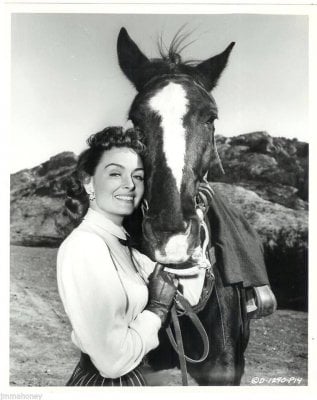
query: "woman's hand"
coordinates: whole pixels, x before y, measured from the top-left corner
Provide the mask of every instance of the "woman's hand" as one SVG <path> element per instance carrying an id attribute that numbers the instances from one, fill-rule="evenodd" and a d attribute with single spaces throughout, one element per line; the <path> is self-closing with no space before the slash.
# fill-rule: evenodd
<path id="1" fill-rule="evenodd" d="M 165 321 L 173 302 L 173 300 L 177 290 L 177 281 L 168 273 L 163 270 L 164 266 L 160 264 L 157 264 L 153 272 L 149 277 L 149 284 L 148 288 L 149 292 L 149 301 L 146 310 L 152 311 L 154 313 L 159 316 L 163 324 Z"/>

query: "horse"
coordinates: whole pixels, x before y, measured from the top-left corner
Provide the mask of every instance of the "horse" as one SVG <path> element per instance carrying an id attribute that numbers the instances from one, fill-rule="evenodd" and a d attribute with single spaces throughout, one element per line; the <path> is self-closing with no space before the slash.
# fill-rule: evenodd
<path id="1" fill-rule="evenodd" d="M 182 41 L 180 36 L 175 37 L 166 55 L 162 51 L 160 59 L 148 59 L 123 27 L 118 36 L 117 49 L 119 64 L 124 74 L 136 88 L 137 92 L 129 110 L 129 119 L 142 133 L 147 150 L 144 160 L 146 175 L 146 191 L 145 196 L 147 204 L 142 227 L 147 254 L 158 263 L 175 266 L 180 272 L 186 269 L 193 256 L 201 247 L 201 219 L 197 212 L 197 199 L 199 188 L 209 170 L 215 150 L 214 122 L 219 114 L 215 100 L 211 94 L 228 62 L 229 56 L 235 43 L 231 43 L 222 53 L 195 64 L 183 62 L 177 49 Z M 249 321 L 246 315 L 244 285 L 227 283 L 221 270 L 220 249 L 215 248 L 215 256 L 216 262 L 213 268 L 214 286 L 204 306 L 197 314 L 207 333 L 210 345 L 207 357 L 201 362 L 188 364 L 188 371 L 199 385 L 239 385 L 244 371 L 245 360 L 243 356 L 249 340 Z M 170 344 L 163 329 L 160 335 L 160 347 L 149 354 L 148 359 L 152 367 L 157 370 L 178 366 L 178 359 Z M 202 351 L 202 347 L 193 330 L 190 319 L 185 316 L 180 319 L 185 351 L 193 358 L 199 358 Z M 214 215 L 214 210 L 209 210 L 206 216 L 212 243 L 217 234 L 214 232 L 217 222 Z"/>

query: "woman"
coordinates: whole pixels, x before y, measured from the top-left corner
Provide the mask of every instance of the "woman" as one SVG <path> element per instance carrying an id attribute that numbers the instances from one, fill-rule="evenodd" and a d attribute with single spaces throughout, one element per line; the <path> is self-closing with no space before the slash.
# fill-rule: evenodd
<path id="1" fill-rule="evenodd" d="M 123 227 L 124 218 L 132 214 L 141 202 L 144 191 L 144 171 L 141 157 L 144 149 L 136 130 L 130 129 L 125 132 L 119 127 L 110 127 L 88 138 L 89 148 L 80 155 L 77 166 L 78 187 L 71 191 L 72 197 L 88 202 L 90 206 L 84 205 L 85 216 L 83 220 L 64 241 L 59 249 L 57 261 L 57 276 L 59 293 L 72 326 L 72 341 L 81 351 L 81 358 L 67 384 L 69 386 L 85 385 L 90 386 L 145 386 L 145 380 L 138 368 L 145 354 L 159 345 L 158 332 L 165 320 L 171 306 L 176 289 L 170 276 L 162 271 L 161 266 L 157 266 L 153 273 L 154 263 L 144 255 L 126 245 L 127 233 Z M 74 201 L 68 200 L 68 206 L 73 210 Z"/>

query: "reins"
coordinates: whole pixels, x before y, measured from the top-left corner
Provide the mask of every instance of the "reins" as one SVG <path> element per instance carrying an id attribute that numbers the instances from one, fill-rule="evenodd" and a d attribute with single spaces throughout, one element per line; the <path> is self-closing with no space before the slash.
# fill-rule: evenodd
<path id="1" fill-rule="evenodd" d="M 191 306 L 187 299 L 178 291 L 175 297 L 173 305 L 171 309 L 171 320 L 169 324 L 166 328 L 166 332 L 173 348 L 178 355 L 179 359 L 183 386 L 188 386 L 187 362 L 192 363 L 198 363 L 202 362 L 208 357 L 209 351 L 209 339 L 205 329 L 196 313 L 204 308 L 213 288 L 213 284 L 210 284 L 205 296 L 201 296 L 202 300 L 201 306 L 199 301 L 198 306 Z M 199 191 L 196 200 L 196 212 L 200 219 L 200 227 L 204 234 L 204 239 L 201 246 L 202 250 L 199 262 L 199 266 L 206 269 L 206 274 L 208 274 L 205 278 L 214 281 L 214 276 L 211 268 L 215 260 L 213 249 L 210 242 L 210 229 L 208 221 L 206 217 L 213 195 L 213 191 L 207 181 L 200 182 Z M 186 316 L 190 319 L 197 331 L 202 341 L 202 355 L 196 359 L 189 357 L 185 353 L 180 324 L 179 317 Z M 148 209 L 147 203 L 145 201 L 143 210 L 144 215 Z M 175 273 L 171 267 L 164 269 L 171 274 Z M 174 335 L 172 330 L 173 325 Z"/>
<path id="2" fill-rule="evenodd" d="M 167 326 L 166 331 L 172 346 L 178 355 L 179 359 L 183 386 L 188 386 L 188 378 L 186 361 L 190 363 L 199 363 L 204 361 L 208 357 L 209 351 L 209 339 L 205 329 L 193 308 L 183 295 L 181 293 L 177 292 L 171 311 L 171 323 Z M 202 253 L 204 258 L 203 262 L 205 263 L 204 268 L 210 269 L 212 265 L 212 250 L 210 242 L 208 221 L 205 221 L 211 199 L 212 201 L 213 192 L 207 181 L 200 184 L 199 191 L 196 201 L 196 210 L 201 222 L 201 227 L 204 231 L 204 241 L 202 245 Z M 179 321 L 179 317 L 184 315 L 189 317 L 197 331 L 202 341 L 203 349 L 202 354 L 199 358 L 194 359 L 186 355 L 185 353 L 180 325 Z M 173 324 L 175 334 L 175 338 L 172 332 L 171 324 Z M 180 307 L 184 310 L 179 311 Z"/>
<path id="3" fill-rule="evenodd" d="M 207 334 L 201 322 L 189 303 L 180 293 L 177 293 L 174 304 L 171 309 L 171 321 L 173 324 L 175 335 L 175 339 L 172 332 L 171 325 L 167 326 L 166 331 L 171 344 L 173 348 L 178 355 L 179 359 L 182 378 L 182 386 L 188 386 L 188 381 L 187 368 L 186 361 L 192 363 L 199 363 L 205 360 L 209 353 L 209 339 Z M 191 358 L 185 354 L 181 330 L 179 321 L 179 317 L 177 313 L 177 303 L 181 304 L 185 311 L 182 315 L 185 315 L 189 317 L 193 323 L 194 326 L 197 330 L 202 340 L 203 344 L 203 352 L 200 358 L 196 359 Z"/>
<path id="4" fill-rule="evenodd" d="M 197 315 L 197 312 L 203 309 L 212 291 L 213 285 L 209 285 L 208 292 L 203 298 L 202 307 L 191 306 L 187 299 L 178 291 L 177 291 L 171 311 L 171 321 L 166 328 L 166 332 L 173 348 L 178 355 L 179 359 L 183 386 L 188 386 L 187 362 L 192 363 L 199 363 L 204 361 L 208 357 L 210 345 L 208 336 L 204 327 Z M 200 184 L 198 194 L 196 197 L 196 211 L 200 221 L 200 227 L 204 232 L 204 239 L 201 246 L 202 250 L 199 262 L 199 266 L 209 272 L 209 279 L 215 279 L 211 268 L 215 261 L 215 257 L 213 251 L 210 240 L 210 229 L 208 221 L 206 217 L 209 207 L 213 197 L 213 191 L 208 182 L 204 180 Z M 186 315 L 191 320 L 201 339 L 203 348 L 202 355 L 196 359 L 189 357 L 185 353 L 179 318 Z M 146 200 L 144 200 L 141 207 L 143 215 L 146 215 L 149 208 Z M 173 269 L 169 267 L 164 269 L 169 273 L 174 274 Z M 175 332 L 173 333 L 171 324 Z"/>
<path id="5" fill-rule="evenodd" d="M 175 300 L 175 303 L 172 308 L 172 320 L 174 325 L 175 331 L 178 323 L 175 324 L 176 319 L 178 321 L 179 316 L 177 310 L 177 304 L 179 304 L 183 307 L 184 311 L 180 316 L 186 315 L 190 318 L 197 330 L 201 337 L 203 344 L 203 350 L 202 354 L 198 359 L 194 359 L 184 354 L 183 355 L 186 361 L 193 363 L 199 363 L 203 361 L 207 358 L 209 351 L 209 342 L 208 337 L 204 328 L 201 322 L 189 303 L 181 294 L 177 293 Z M 167 326 L 166 330 L 172 346 L 179 355 L 179 348 L 178 343 L 177 332 L 175 332 L 176 340 L 175 339 L 170 326 Z"/>

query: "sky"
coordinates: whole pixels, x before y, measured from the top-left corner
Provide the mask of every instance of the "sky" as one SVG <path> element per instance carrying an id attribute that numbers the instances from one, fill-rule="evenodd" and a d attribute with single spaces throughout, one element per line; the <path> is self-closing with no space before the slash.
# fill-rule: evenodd
<path id="1" fill-rule="evenodd" d="M 195 40 L 182 54 L 183 58 L 204 60 L 223 51 L 232 41 L 236 42 L 227 67 L 213 93 L 219 109 L 219 119 L 216 123 L 216 134 L 232 136 L 260 130 L 266 131 L 272 136 L 282 136 L 308 142 L 308 16 L 233 14 L 224 15 L 94 14 L 44 14 L 20 13 L 12 14 L 11 25 L 11 160 L 10 171 L 15 172 L 22 169 L 36 166 L 50 157 L 63 151 L 72 151 L 77 154 L 84 149 L 87 137 L 109 125 L 124 125 L 130 104 L 137 93 L 118 67 L 116 51 L 117 36 L 121 27 L 126 27 L 131 37 L 149 58 L 158 56 L 157 40 L 161 33 L 167 46 L 180 27 L 186 23 L 185 30 L 191 32 L 190 41 Z"/>

